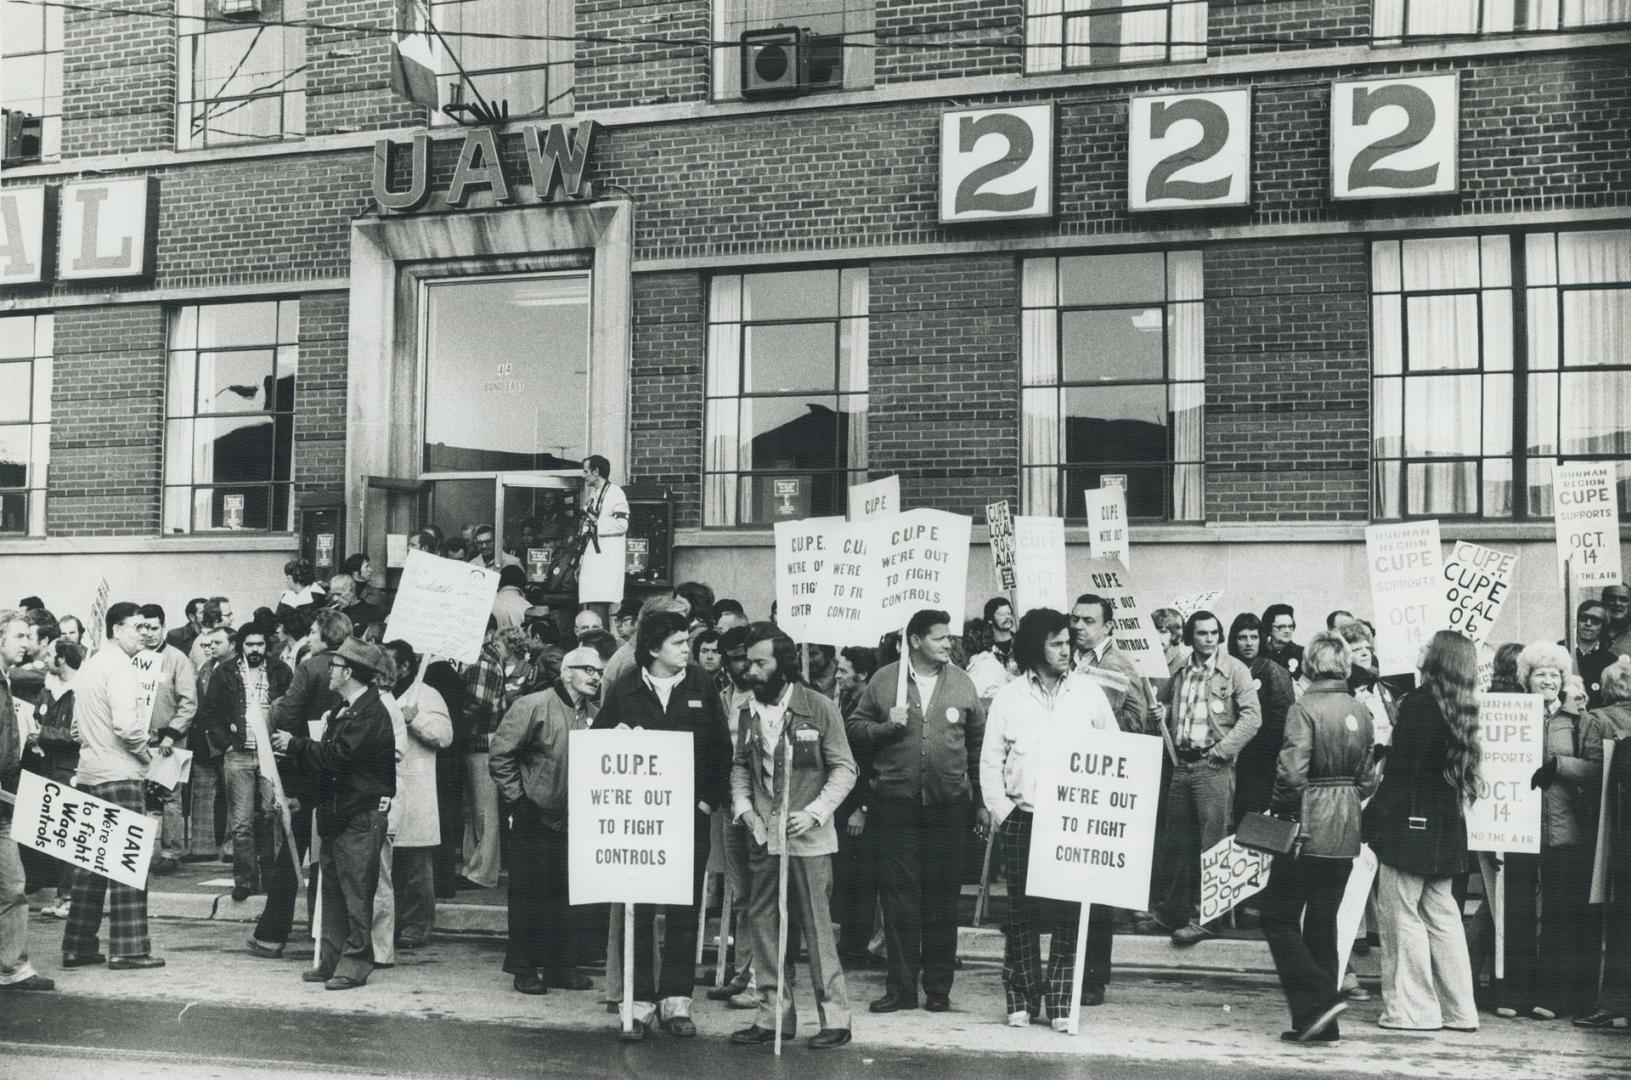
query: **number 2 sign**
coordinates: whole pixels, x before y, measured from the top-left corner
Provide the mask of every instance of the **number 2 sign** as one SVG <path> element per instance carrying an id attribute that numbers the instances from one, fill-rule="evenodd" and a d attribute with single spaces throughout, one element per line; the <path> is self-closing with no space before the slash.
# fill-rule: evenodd
<path id="1" fill-rule="evenodd" d="M 1218 92 L 1140 95 L 1131 99 L 1129 114 L 1129 210 L 1138 211 L 1248 205 L 1250 199 L 1252 94 L 1249 87 Z"/>
<path id="2" fill-rule="evenodd" d="M 1053 212 L 1053 108 L 1051 103 L 998 109 L 948 111 L 942 114 L 940 138 L 940 222 L 951 223 L 1049 217 Z"/>
<path id="3" fill-rule="evenodd" d="M 1426 196 L 1453 193 L 1459 190 L 1459 75 L 1454 73 L 1420 77 L 1338 81 L 1332 84 L 1331 153 L 1333 199 L 1371 199 Z"/>

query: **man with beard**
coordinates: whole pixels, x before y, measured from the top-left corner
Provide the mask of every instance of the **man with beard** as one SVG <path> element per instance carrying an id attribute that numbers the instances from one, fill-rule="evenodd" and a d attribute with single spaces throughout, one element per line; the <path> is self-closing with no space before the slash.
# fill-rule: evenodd
<path id="1" fill-rule="evenodd" d="M 735 1044 L 755 1044 L 773 1041 L 779 1002 L 783 1032 L 797 1032 L 793 994 L 780 992 L 783 957 L 778 947 L 780 859 L 787 860 L 790 914 L 795 913 L 803 931 L 820 1020 L 820 1031 L 807 1042 L 812 1049 L 835 1048 L 851 1041 L 851 1017 L 829 909 L 832 855 L 838 848 L 833 816 L 858 776 L 842 719 L 830 698 L 803 684 L 798 668 L 797 645 L 771 623 L 754 623 L 747 630 L 748 679 L 753 696 L 743 722 L 751 726 L 738 737 L 731 774 L 733 816 L 751 831 L 749 925 L 757 961 L 758 1012 L 754 1024 L 731 1035 Z"/>
<path id="2" fill-rule="evenodd" d="M 1015 616 L 1011 601 L 1006 596 L 998 596 L 987 600 L 983 610 L 984 621 L 991 626 L 993 633 L 993 642 L 992 651 L 1006 667 L 1012 662 L 1014 644 Z"/>
<path id="3" fill-rule="evenodd" d="M 271 778 L 263 775 L 259 764 L 261 743 L 270 735 L 272 707 L 289 689 L 293 674 L 280 660 L 267 655 L 269 631 L 257 623 L 242 626 L 234 636 L 238 660 L 219 663 L 209 682 L 199 710 L 200 723 L 212 749 L 221 755 L 228 810 L 228 831 L 233 851 L 234 901 L 240 902 L 261 888 L 256 822 L 264 823 L 273 803 Z"/>
<path id="4" fill-rule="evenodd" d="M 723 826 L 724 878 L 743 931 L 736 935 L 735 972 L 731 979 L 723 985 L 710 988 L 706 993 L 709 1000 L 726 1001 L 734 1008 L 758 1008 L 758 998 L 753 989 L 753 934 L 747 930 L 747 907 L 751 897 L 750 848 L 751 836 L 746 826 L 732 819 L 727 810 Z M 722 684 L 720 694 L 733 748 L 739 744 L 740 717 L 750 708 L 753 687 L 749 678 L 748 625 L 735 625 L 720 635 L 721 671 Z"/>

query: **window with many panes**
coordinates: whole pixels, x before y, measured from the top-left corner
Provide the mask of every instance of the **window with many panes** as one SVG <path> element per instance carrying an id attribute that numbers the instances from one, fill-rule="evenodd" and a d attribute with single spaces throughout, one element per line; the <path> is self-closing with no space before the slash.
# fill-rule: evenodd
<path id="1" fill-rule="evenodd" d="M 574 0 L 432 0 L 431 15 L 434 25 L 443 33 L 447 48 L 463 70 L 463 78 L 449 58 L 438 75 L 439 106 L 477 103 L 477 94 L 491 106 L 506 101 L 509 116 L 568 115 L 574 111 Z M 432 123 L 451 124 L 458 120 L 439 109 Z"/>
<path id="2" fill-rule="evenodd" d="M 170 319 L 164 474 L 164 532 L 180 533 L 226 530 L 286 531 L 292 528 L 292 450 L 298 357 L 299 301 L 265 301 L 192 305 L 173 310 Z"/>
<path id="3" fill-rule="evenodd" d="M 862 266 L 799 271 L 719 275 L 710 280 L 705 432 L 704 525 L 715 526 L 760 524 L 788 518 L 844 514 L 849 485 L 867 480 L 868 336 L 868 270 Z"/>
<path id="4" fill-rule="evenodd" d="M 874 82 L 874 37 L 876 0 L 714 0 L 716 39 L 723 43 L 739 43 L 743 32 L 785 28 L 805 30 L 800 85 L 803 93 L 870 88 Z M 742 52 L 734 46 L 713 49 L 713 96 L 720 101 L 740 96 Z"/>
<path id="5" fill-rule="evenodd" d="M 307 55 L 305 27 L 281 25 L 305 18 L 306 0 L 263 0 L 255 6 L 225 0 L 178 0 L 177 146 L 181 149 L 276 141 L 305 135 Z"/>
<path id="6" fill-rule="evenodd" d="M 1121 482 L 1131 518 L 1190 521 L 1204 518 L 1204 319 L 1202 255 L 1192 250 L 1026 259 L 1023 267 L 1021 449 L 1023 513 L 1083 518 L 1085 490 Z"/>
<path id="7" fill-rule="evenodd" d="M 1026 0 L 1026 71 L 1033 73 L 1118 66 L 1206 60 L 1208 5 L 1206 0 Z"/>
<path id="8" fill-rule="evenodd" d="M 1380 45 L 1412 38 L 1552 31 L 1631 23 L 1631 0 L 1376 0 L 1373 16 L 1374 35 Z"/>
<path id="9" fill-rule="evenodd" d="M 1551 465 L 1558 460 L 1615 461 L 1622 509 L 1631 508 L 1631 230 L 1445 237 L 1380 241 L 1372 244 L 1372 446 L 1375 518 L 1476 517 L 1502 519 L 1551 516 Z"/>
<path id="10" fill-rule="evenodd" d="M 5 137 L 4 162 L 8 164 L 57 159 L 61 152 L 61 133 L 64 9 L 20 0 L 5 0 L 0 17 L 0 108 L 4 109 Z"/>
<path id="11" fill-rule="evenodd" d="M 45 530 L 45 491 L 50 442 L 54 320 L 52 314 L 0 316 L 0 534 L 43 535 Z"/>

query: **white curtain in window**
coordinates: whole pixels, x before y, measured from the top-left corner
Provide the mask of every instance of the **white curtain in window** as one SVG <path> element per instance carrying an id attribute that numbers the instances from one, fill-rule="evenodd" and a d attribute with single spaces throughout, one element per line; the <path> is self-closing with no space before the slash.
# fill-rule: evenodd
<path id="1" fill-rule="evenodd" d="M 1204 462 L 1204 305 L 1196 301 L 1169 305 L 1169 378 L 1175 381 L 1170 392 L 1174 471 L 1172 512 L 1174 520 L 1200 520 L 1204 515 L 1204 482 L 1201 468 L 1184 468 L 1185 463 Z M 1200 296 L 1200 261 L 1196 252 L 1194 259 L 1169 259 L 1169 272 L 1183 267 L 1174 284 L 1180 295 Z"/>
<path id="2" fill-rule="evenodd" d="M 1173 4 L 1171 26 L 1172 53 L 1171 58 L 1174 62 L 1199 61 L 1206 59 L 1208 35 L 1208 4 L 1202 0 L 1196 2 L 1177 2 Z"/>
<path id="3" fill-rule="evenodd" d="M 1058 356 L 1057 325 L 1057 259 L 1046 258 L 1027 260 L 1022 268 L 1022 416 L 1021 421 L 1022 513 L 1040 516 L 1060 516 L 1058 468 L 1062 454 L 1062 428 L 1060 414 L 1060 392 L 1057 388 Z"/>
<path id="4" fill-rule="evenodd" d="M 1032 73 L 1059 71 L 1062 65 L 1062 22 L 1063 0 L 1028 0 L 1026 27 L 1026 71 Z"/>
<path id="5" fill-rule="evenodd" d="M 841 408 L 848 413 L 848 440 L 846 462 L 849 469 L 865 469 L 869 463 L 867 393 L 869 389 L 869 322 L 865 317 L 843 321 L 839 332 L 849 334 L 850 362 L 846 384 L 837 389 L 850 396 L 840 400 Z M 840 284 L 850 293 L 840 304 L 840 308 L 864 317 L 869 311 L 869 273 L 865 268 L 843 272 Z"/>
<path id="6" fill-rule="evenodd" d="M 1526 29 L 1563 29 L 1631 21 L 1631 0 L 1529 0 Z"/>
<path id="7" fill-rule="evenodd" d="M 709 338 L 706 381 L 704 525 L 729 525 L 735 523 L 742 426 L 750 427 L 750 417 L 739 420 L 739 409 L 746 413 L 752 403 L 738 399 L 740 384 L 741 302 L 742 284 L 740 275 L 725 275 L 711 279 L 709 294 Z"/>
<path id="8" fill-rule="evenodd" d="M 1447 237 L 1404 241 L 1401 246 L 1403 289 L 1407 291 L 1422 291 L 1478 288 L 1481 282 L 1479 241 L 1477 237 Z"/>
<path id="9" fill-rule="evenodd" d="M 1631 447 L 1631 373 L 1612 371 L 1579 371 L 1584 367 L 1631 364 L 1631 290 L 1620 288 L 1562 290 L 1563 347 L 1562 366 L 1577 373 L 1563 375 L 1560 394 L 1558 429 L 1562 437 L 1562 454 L 1621 454 Z M 1567 285 L 1619 285 L 1631 282 L 1631 230 L 1558 233 L 1556 249 L 1559 281 Z M 1557 295 L 1546 289 L 1543 296 Z"/>

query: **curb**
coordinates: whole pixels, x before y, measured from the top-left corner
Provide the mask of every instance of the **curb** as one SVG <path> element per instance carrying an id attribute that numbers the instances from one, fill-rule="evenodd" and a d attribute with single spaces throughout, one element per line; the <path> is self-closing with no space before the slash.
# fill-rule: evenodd
<path id="1" fill-rule="evenodd" d="M 1253 974 L 1273 974 L 1272 960 L 1266 945 L 1262 941 L 1219 938 L 1185 948 L 1175 947 L 1165 936 L 1118 934 L 1114 942 L 1116 967 Z M 148 912 L 151 917 L 163 919 L 251 923 L 258 919 L 265 899 L 255 895 L 242 902 L 231 901 L 230 893 L 209 894 L 149 892 Z M 439 902 L 436 906 L 436 931 L 441 934 L 500 936 L 507 934 L 507 910 L 501 906 Z M 989 926 L 979 928 L 959 927 L 958 955 L 966 961 L 1001 963 L 1003 956 L 1004 938 L 999 928 Z M 296 926 L 304 926 L 303 905 L 297 904 Z M 1045 949 L 1050 935 L 1042 935 Z"/>

